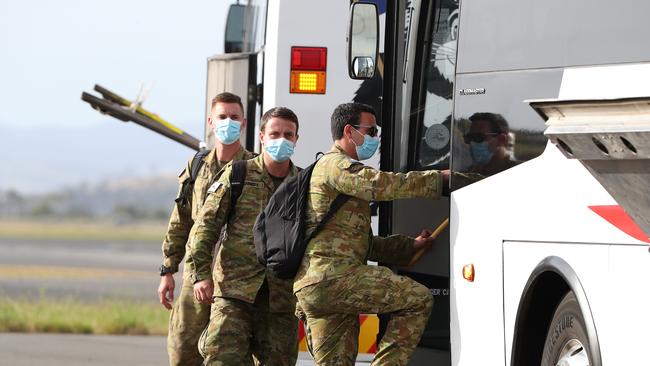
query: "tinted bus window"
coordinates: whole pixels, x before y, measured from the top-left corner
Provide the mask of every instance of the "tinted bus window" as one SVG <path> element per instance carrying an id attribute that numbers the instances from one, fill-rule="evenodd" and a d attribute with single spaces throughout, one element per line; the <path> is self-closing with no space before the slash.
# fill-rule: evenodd
<path id="1" fill-rule="evenodd" d="M 479 73 L 457 74 L 454 119 L 454 126 L 452 130 L 452 189 L 458 189 L 477 181 L 512 168 L 541 154 L 545 148 L 547 140 L 543 134 L 545 127 L 544 122 L 524 100 L 556 98 L 561 83 L 562 69 L 550 69 L 542 70 L 530 69 L 528 70 L 502 71 Z"/>
<path id="2" fill-rule="evenodd" d="M 426 25 L 424 33 L 419 36 L 418 44 L 423 44 L 425 52 L 417 58 L 423 71 L 416 70 L 414 77 L 420 81 L 413 93 L 415 103 L 411 109 L 414 120 L 412 125 L 415 129 L 415 140 L 411 143 L 415 148 L 412 166 L 416 169 L 443 169 L 449 166 L 451 131 L 451 123 L 453 104 L 454 78 L 456 59 L 456 48 L 458 33 L 458 4 L 455 0 L 435 2 L 434 8 L 426 10 L 424 6 L 421 17 L 427 22 L 421 22 L 420 26 Z"/>

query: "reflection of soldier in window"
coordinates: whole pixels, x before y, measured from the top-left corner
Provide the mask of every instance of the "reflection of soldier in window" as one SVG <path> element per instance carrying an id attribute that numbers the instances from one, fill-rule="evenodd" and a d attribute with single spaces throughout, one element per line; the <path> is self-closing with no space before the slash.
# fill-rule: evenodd
<path id="1" fill-rule="evenodd" d="M 492 175 L 514 166 L 519 163 L 512 158 L 512 139 L 507 121 L 500 114 L 485 112 L 481 113 L 476 113 L 469 117 L 471 124 L 468 132 L 464 137 L 465 143 L 469 145 L 473 163 L 468 170 L 469 173 L 476 173 L 485 176 Z"/>

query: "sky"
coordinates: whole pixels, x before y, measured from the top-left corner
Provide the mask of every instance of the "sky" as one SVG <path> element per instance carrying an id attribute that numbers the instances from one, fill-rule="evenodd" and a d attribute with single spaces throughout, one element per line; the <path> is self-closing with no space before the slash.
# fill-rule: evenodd
<path id="1" fill-rule="evenodd" d="M 204 120 L 206 61 L 209 56 L 223 52 L 223 36 L 227 7 L 235 0 L 113 0 L 105 2 L 76 0 L 0 0 L 0 190 L 13 189 L 27 193 L 47 192 L 82 182 L 91 183 L 123 177 L 178 173 L 193 154 L 192 150 L 132 123 L 124 123 L 95 111 L 80 99 L 82 91 L 93 92 L 93 84 L 99 84 L 128 99 L 134 99 L 143 83 L 152 87 L 143 106 L 200 139 Z"/>

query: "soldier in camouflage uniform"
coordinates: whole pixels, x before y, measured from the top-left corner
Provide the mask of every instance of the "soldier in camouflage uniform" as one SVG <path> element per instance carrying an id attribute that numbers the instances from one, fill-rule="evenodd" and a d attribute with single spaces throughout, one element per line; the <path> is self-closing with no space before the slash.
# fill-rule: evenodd
<path id="1" fill-rule="evenodd" d="M 296 174 L 298 170 L 289 159 L 298 136 L 298 120 L 294 113 L 286 108 L 278 107 L 268 111 L 262 116 L 260 138 L 265 151 L 256 158 L 247 161 L 245 183 L 240 196 L 234 206 L 230 198 L 231 185 L 230 174 L 233 165 L 228 165 L 220 179 L 209 190 L 209 194 L 193 230 L 191 252 L 197 274 L 194 292 L 196 299 L 204 303 L 212 303 L 210 322 L 198 343 L 206 365 L 222 365 L 237 366 L 253 364 L 252 354 L 257 364 L 279 366 L 295 366 L 298 350 L 297 336 L 298 330 L 298 321 L 294 314 L 296 300 L 292 291 L 293 281 L 277 279 L 257 261 L 252 230 L 257 216 L 265 207 L 270 197 L 284 179 Z M 212 270 L 214 244 L 225 225 L 225 233 Z"/>
<path id="2" fill-rule="evenodd" d="M 332 117 L 332 134 L 335 141 L 334 147 L 319 160 L 312 173 L 308 204 L 307 233 L 316 227 L 337 195 L 346 194 L 352 196 L 308 244 L 305 255 L 295 278 L 294 288 L 299 304 L 297 315 L 306 321 L 310 349 L 317 365 L 353 365 L 356 357 L 359 331 L 359 314 L 391 313 L 392 317 L 373 361 L 373 365 L 406 365 L 420 338 L 432 308 L 433 297 L 426 287 L 409 278 L 396 275 L 386 267 L 365 265 L 367 260 L 406 265 L 420 248 L 429 248 L 433 241 L 430 231 L 423 231 L 416 239 L 403 235 L 395 235 L 387 237 L 371 237 L 369 201 L 385 201 L 403 198 L 426 197 L 435 199 L 440 196 L 444 182 L 448 181 L 448 172 L 426 171 L 403 174 L 378 171 L 359 162 L 372 156 L 378 145 L 376 121 L 373 108 L 356 102 L 337 106 Z"/>
<path id="3" fill-rule="evenodd" d="M 173 274 L 177 272 L 180 263 L 185 255 L 188 236 L 205 198 L 209 186 L 219 178 L 222 169 L 229 160 L 247 160 L 255 155 L 244 150 L 239 141 L 239 133 L 222 133 L 230 127 L 232 132 L 238 123 L 244 129 L 246 121 L 243 115 L 243 107 L 239 97 L 230 93 L 222 93 L 213 98 L 211 113 L 208 121 L 215 133 L 215 148 L 203 156 L 203 162 L 192 187 L 190 176 L 193 157 L 179 176 L 180 190 L 170 218 L 167 232 L 162 247 L 164 261 L 161 270 L 161 280 L 158 290 L 159 300 L 164 307 L 171 310 L 168 334 L 168 353 L 171 365 L 201 365 L 203 360 L 197 349 L 198 340 L 203 329 L 207 326 L 209 319 L 209 306 L 194 301 L 193 287 L 195 271 L 189 255 L 185 263 L 181 291 L 178 299 L 173 303 L 175 285 Z"/>

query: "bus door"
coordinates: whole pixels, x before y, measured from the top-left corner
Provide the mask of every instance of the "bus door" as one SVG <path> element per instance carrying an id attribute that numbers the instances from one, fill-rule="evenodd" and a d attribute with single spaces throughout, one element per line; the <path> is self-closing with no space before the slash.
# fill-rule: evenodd
<path id="1" fill-rule="evenodd" d="M 396 171 L 429 170 L 444 170 L 450 167 L 451 138 L 456 44 L 458 25 L 458 2 L 453 0 L 433 1 L 407 1 L 403 3 L 405 14 L 404 56 L 400 71 L 402 84 L 402 104 L 401 118 L 396 120 L 393 139 L 394 158 L 391 170 Z M 410 364 L 415 365 L 435 364 L 450 365 L 449 292 L 449 265 L 450 259 L 449 228 L 441 231 L 432 250 L 411 266 L 396 269 L 398 273 L 412 278 L 428 287 L 434 298 L 434 308 Z M 397 200 L 393 203 L 391 215 L 391 232 L 415 236 L 424 228 L 434 229 L 449 218 L 449 197 L 442 197 L 438 200 L 420 199 Z"/>
<path id="2" fill-rule="evenodd" d="M 450 163 L 455 60 L 458 23 L 458 2 L 453 0 L 439 1 L 408 1 L 387 2 L 385 26 L 381 156 L 381 169 L 399 172 L 415 170 L 449 169 Z M 410 365 L 450 365 L 449 266 L 450 259 L 449 228 L 440 233 L 432 250 L 411 266 L 393 269 L 398 273 L 412 278 L 428 287 L 434 297 L 434 309 L 429 319 L 418 347 L 412 357 Z M 379 205 L 379 235 L 386 235 L 399 233 L 417 236 L 422 229 L 434 229 L 450 218 L 449 197 L 442 197 L 438 200 L 422 199 L 399 200 Z M 366 68 L 358 65 L 373 65 L 363 57 L 356 57 L 352 45 L 349 59 L 351 77 L 365 72 Z M 391 315 L 380 315 L 380 338 Z M 356 26 L 354 11 L 351 22 Z"/>

